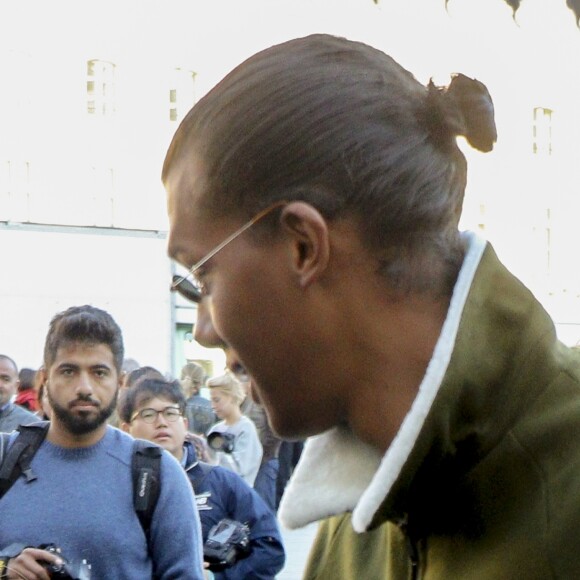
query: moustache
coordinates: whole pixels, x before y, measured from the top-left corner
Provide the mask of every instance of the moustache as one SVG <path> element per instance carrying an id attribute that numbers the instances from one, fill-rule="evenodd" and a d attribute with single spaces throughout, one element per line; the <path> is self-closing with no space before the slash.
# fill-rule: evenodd
<path id="1" fill-rule="evenodd" d="M 88 405 L 95 406 L 95 407 L 99 406 L 99 402 L 93 399 L 89 396 L 87 397 L 80 397 L 69 403 L 69 408 L 71 408 L 78 405 L 82 405 L 84 406 Z"/>

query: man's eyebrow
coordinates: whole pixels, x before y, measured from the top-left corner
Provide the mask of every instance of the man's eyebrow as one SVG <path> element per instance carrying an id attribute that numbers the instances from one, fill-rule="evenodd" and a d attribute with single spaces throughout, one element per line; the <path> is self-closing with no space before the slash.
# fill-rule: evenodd
<path id="1" fill-rule="evenodd" d="M 112 369 L 113 367 L 105 363 L 98 363 L 94 365 L 91 365 L 90 369 Z"/>
<path id="2" fill-rule="evenodd" d="M 79 365 L 75 363 L 67 362 L 62 362 L 56 367 L 57 369 L 70 368 L 78 369 L 79 367 Z"/>
<path id="3" fill-rule="evenodd" d="M 57 370 L 62 369 L 68 368 L 78 370 L 81 365 L 71 362 L 62 362 L 57 366 Z M 88 367 L 92 370 L 104 369 L 109 370 L 113 368 L 113 367 L 105 363 L 97 363 Z"/>
<path id="4" fill-rule="evenodd" d="M 179 241 L 171 240 L 167 248 L 167 255 L 171 260 L 188 270 L 206 254 L 199 253 L 199 249 L 195 249 L 188 241 L 177 240 Z"/>

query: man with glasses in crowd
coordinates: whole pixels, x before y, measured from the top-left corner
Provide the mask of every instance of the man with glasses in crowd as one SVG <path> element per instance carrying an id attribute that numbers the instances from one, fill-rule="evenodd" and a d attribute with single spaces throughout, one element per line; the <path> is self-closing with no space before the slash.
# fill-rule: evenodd
<path id="1" fill-rule="evenodd" d="M 214 573 L 216 580 L 236 580 L 247 578 L 258 580 L 272 580 L 283 567 L 285 560 L 285 552 L 275 516 L 257 493 L 238 475 L 232 471 L 219 466 L 212 466 L 199 462 L 194 445 L 187 440 L 188 422 L 184 414 L 186 407 L 185 397 L 178 383 L 155 378 L 144 378 L 129 389 L 119 408 L 121 428 L 135 437 L 156 443 L 172 454 L 183 466 L 194 489 L 202 527 L 203 537 L 205 541 L 212 527 L 222 520 L 227 519 L 249 525 L 250 555 L 239 560 L 232 566 Z"/>
<path id="2" fill-rule="evenodd" d="M 201 529 L 191 487 L 180 466 L 168 452 L 162 451 L 160 470 L 162 485 L 151 523 L 148 542 L 135 510 L 132 476 L 133 438 L 107 425 L 107 420 L 114 410 L 121 381 L 121 368 L 124 350 L 121 330 L 109 314 L 91 306 L 71 307 L 51 320 L 45 346 L 42 379 L 52 411 L 50 424 L 45 438 L 32 459 L 31 471 L 18 478 L 0 501 L 0 553 L 5 579 L 46 580 L 48 576 L 47 565 L 62 565 L 62 557 L 77 565 L 85 559 L 90 565 L 92 577 L 110 580 L 141 580 L 145 578 L 199 580 L 203 579 Z M 38 547 L 48 543 L 54 544 L 63 551 L 61 556 Z M 12 442 L 13 446 L 19 435 L 15 433 Z"/>

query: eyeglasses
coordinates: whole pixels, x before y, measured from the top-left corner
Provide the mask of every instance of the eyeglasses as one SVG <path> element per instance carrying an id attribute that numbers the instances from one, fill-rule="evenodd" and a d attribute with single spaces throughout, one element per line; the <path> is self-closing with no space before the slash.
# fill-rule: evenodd
<path id="1" fill-rule="evenodd" d="M 164 419 L 169 422 L 174 422 L 178 420 L 178 418 L 182 416 L 181 410 L 177 407 L 167 407 L 161 410 L 156 410 L 152 408 L 146 408 L 135 412 L 131 417 L 131 423 L 138 417 L 146 423 L 151 424 L 155 422 L 159 414 L 163 415 Z"/>
<path id="2" fill-rule="evenodd" d="M 287 204 L 287 201 L 279 201 L 259 212 L 253 218 L 238 229 L 219 244 L 190 268 L 186 275 L 182 276 L 176 275 L 173 276 L 170 290 L 175 291 L 188 300 L 196 303 L 200 303 L 203 293 L 203 284 L 196 276 L 196 272 L 213 257 L 227 245 L 256 223 L 274 210 Z"/>

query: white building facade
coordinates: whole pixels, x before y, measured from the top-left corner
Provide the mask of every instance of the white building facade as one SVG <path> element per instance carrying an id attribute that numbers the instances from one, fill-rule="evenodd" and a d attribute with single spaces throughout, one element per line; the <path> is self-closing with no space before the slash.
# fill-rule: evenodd
<path id="1" fill-rule="evenodd" d="M 424 81 L 457 71 L 477 77 L 488 85 L 496 103 L 499 139 L 496 150 L 487 156 L 467 151 L 471 168 L 462 226 L 480 230 L 495 245 L 501 258 L 536 294 L 556 320 L 561 339 L 572 345 L 580 340 L 580 269 L 575 266 L 580 197 L 576 169 L 580 162 L 580 68 L 580 34 L 566 5 L 526 0 L 518 14 L 519 26 L 512 21 L 510 8 L 501 0 L 451 0 L 447 11 L 438 0 L 415 0 L 375 3 L 370 0 L 272 0 L 205 2 L 192 0 L 56 1 L 25 0 L 0 4 L 0 294 L 0 351 L 13 357 L 20 366 L 40 366 L 43 341 L 51 316 L 72 305 L 89 303 L 110 311 L 124 330 L 127 356 L 174 376 L 186 360 L 205 360 L 210 374 L 221 371 L 224 356 L 218 351 L 203 349 L 190 339 L 196 308 L 181 302 L 167 290 L 174 267 L 166 256 L 167 220 L 160 174 L 165 151 L 178 124 L 194 102 L 244 57 L 273 43 L 312 32 L 328 32 L 366 41 L 391 54 Z"/>

